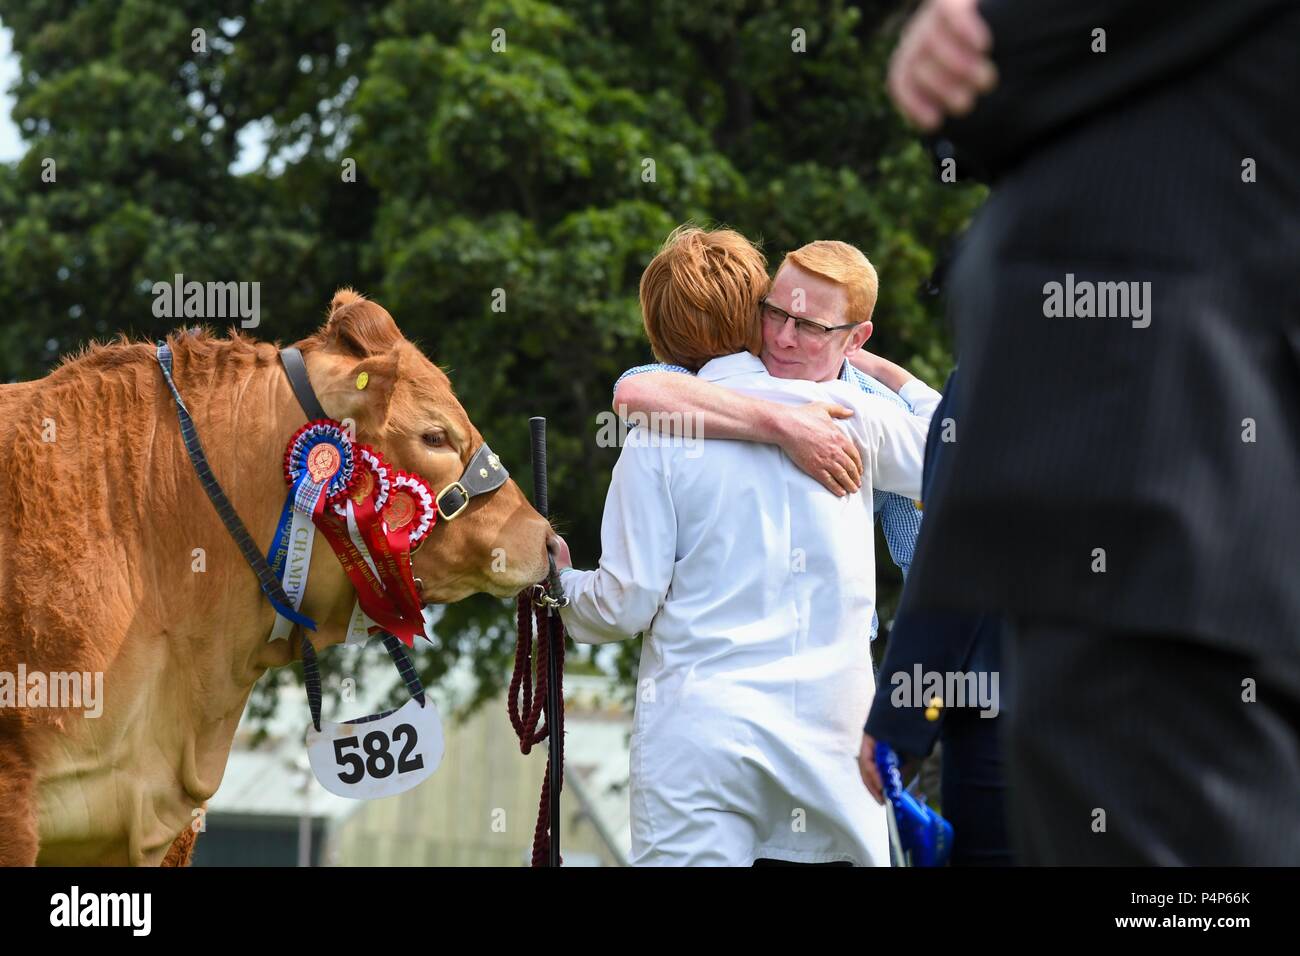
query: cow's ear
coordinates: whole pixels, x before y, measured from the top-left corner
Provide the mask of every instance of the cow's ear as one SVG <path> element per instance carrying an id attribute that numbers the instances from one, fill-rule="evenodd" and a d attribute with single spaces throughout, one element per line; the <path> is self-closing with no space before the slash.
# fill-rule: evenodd
<path id="1" fill-rule="evenodd" d="M 376 303 L 366 299 L 350 289 L 341 289 L 335 295 L 331 303 L 329 316 L 320 334 L 327 346 L 339 353 L 364 358 L 390 351 L 401 339 L 401 334 L 389 312 Z"/>
<path id="2" fill-rule="evenodd" d="M 356 363 L 337 361 L 333 362 L 318 396 L 322 406 L 331 417 L 340 421 L 350 420 L 355 423 L 357 433 L 373 434 L 379 431 L 387 420 L 392 399 L 399 375 L 399 352 L 395 349 L 383 354 L 371 356 Z"/>

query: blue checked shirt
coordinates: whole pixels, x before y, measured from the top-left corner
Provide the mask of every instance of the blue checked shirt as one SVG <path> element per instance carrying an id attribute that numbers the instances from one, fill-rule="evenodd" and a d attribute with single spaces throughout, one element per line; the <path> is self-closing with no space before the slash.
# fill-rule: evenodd
<path id="1" fill-rule="evenodd" d="M 914 501 L 895 493 L 875 490 L 873 504 L 875 513 L 879 518 L 891 557 L 906 579 L 913 557 L 923 514 Z M 916 412 L 913 406 L 899 395 L 857 369 L 845 360 L 838 379 L 857 385 L 863 391 L 895 403 L 910 413 Z M 661 363 L 637 366 L 624 372 L 614 384 L 615 395 L 619 384 L 629 376 L 652 371 L 664 371 L 694 374 L 682 366 Z M 878 632 L 878 617 L 874 610 L 869 637 L 874 641 Z"/>

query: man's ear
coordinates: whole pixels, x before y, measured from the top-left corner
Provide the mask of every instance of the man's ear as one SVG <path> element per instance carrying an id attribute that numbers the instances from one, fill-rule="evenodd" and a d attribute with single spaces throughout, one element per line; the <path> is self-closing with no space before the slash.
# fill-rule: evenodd
<path id="1" fill-rule="evenodd" d="M 322 406 L 328 415 L 339 421 L 350 420 L 355 423 L 356 433 L 374 434 L 380 430 L 387 420 L 399 373 L 399 353 L 395 349 L 386 353 L 370 357 L 355 363 L 345 359 L 331 358 L 325 366 L 322 386 L 316 390 Z"/>
<path id="2" fill-rule="evenodd" d="M 873 323 L 869 320 L 852 331 L 849 341 L 850 352 L 863 348 L 865 344 L 870 338 L 874 330 Z"/>

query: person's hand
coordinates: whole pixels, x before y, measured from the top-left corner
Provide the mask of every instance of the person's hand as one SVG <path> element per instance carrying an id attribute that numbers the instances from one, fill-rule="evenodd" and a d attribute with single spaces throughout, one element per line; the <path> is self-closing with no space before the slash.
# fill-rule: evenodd
<path id="1" fill-rule="evenodd" d="M 798 467 L 836 495 L 843 496 L 860 490 L 863 467 L 861 457 L 856 445 L 834 421 L 854 416 L 853 410 L 833 403 L 813 402 L 783 410 L 779 445 Z"/>
<path id="2" fill-rule="evenodd" d="M 883 782 L 875 761 L 875 740 L 871 735 L 864 732 L 858 760 L 860 772 L 863 781 L 874 800 L 880 805 L 884 804 Z"/>
<path id="3" fill-rule="evenodd" d="M 990 56 L 993 40 L 992 32 L 977 10 L 977 0 L 926 0 L 925 4 L 909 21 L 891 58 L 888 74 L 888 89 L 895 104 L 904 117 L 920 129 L 929 132 L 939 128 L 947 117 L 962 117 L 972 110 L 978 97 L 992 90 L 997 85 L 997 71 Z"/>
<path id="4" fill-rule="evenodd" d="M 884 805 L 883 781 L 875 760 L 875 751 L 876 741 L 871 735 L 864 732 L 859 755 L 859 764 L 860 774 L 867 789 L 878 804 Z M 904 781 L 910 780 L 918 768 L 918 761 L 914 758 L 903 759 L 903 755 L 899 757 L 903 760 L 900 771 Z"/>
<path id="5" fill-rule="evenodd" d="M 547 550 L 554 558 L 557 571 L 573 567 L 567 542 L 558 534 L 552 533 L 547 542 Z"/>

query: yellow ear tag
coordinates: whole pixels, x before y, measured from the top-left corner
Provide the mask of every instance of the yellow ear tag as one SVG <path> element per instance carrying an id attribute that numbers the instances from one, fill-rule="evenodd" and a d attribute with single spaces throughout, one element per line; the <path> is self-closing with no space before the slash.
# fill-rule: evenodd
<path id="1" fill-rule="evenodd" d="M 357 390 L 364 390 L 367 386 L 369 377 L 367 372 L 363 371 L 358 374 L 356 381 L 356 386 Z"/>

